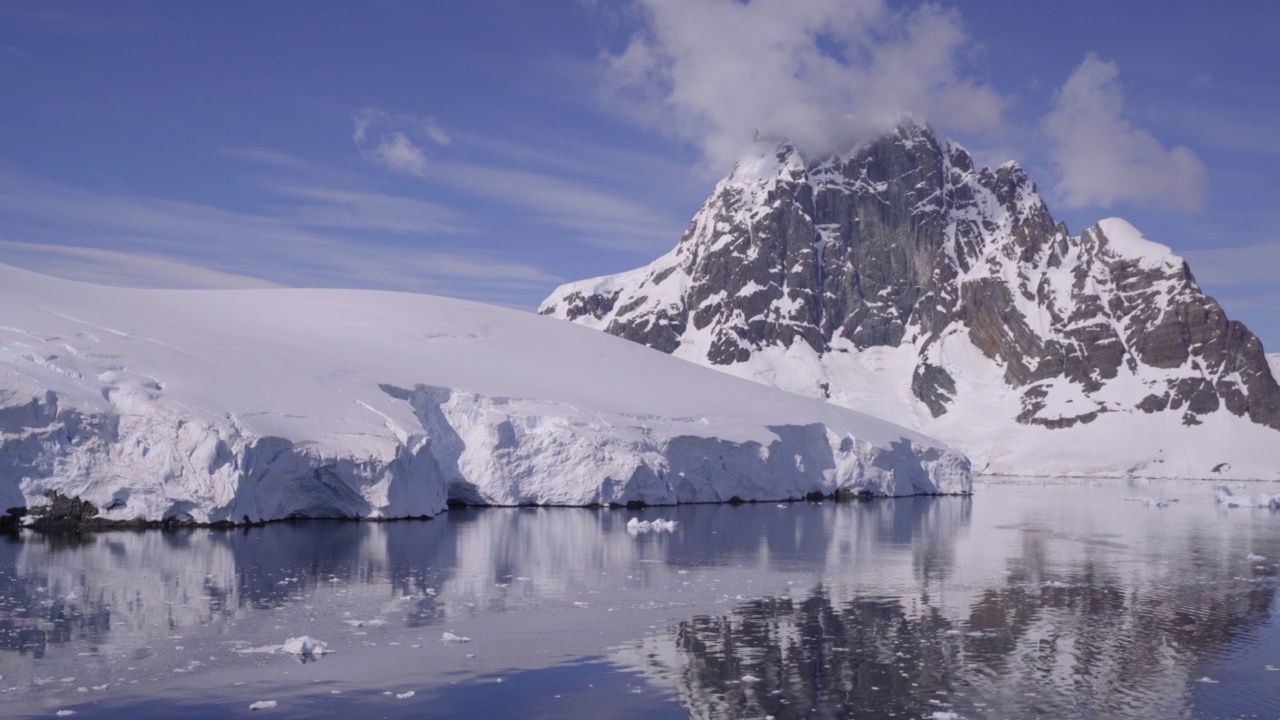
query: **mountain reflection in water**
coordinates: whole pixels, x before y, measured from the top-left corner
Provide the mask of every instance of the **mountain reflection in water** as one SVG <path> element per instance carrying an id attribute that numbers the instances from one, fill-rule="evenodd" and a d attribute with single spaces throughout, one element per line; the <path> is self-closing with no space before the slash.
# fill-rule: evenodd
<path id="1" fill-rule="evenodd" d="M 1216 508 L 1209 484 L 1130 485 L 1117 480 L 1097 488 L 1080 482 L 989 484 L 971 498 L 910 498 L 847 504 L 809 503 L 604 510 L 566 508 L 455 510 L 429 522 L 364 523 L 311 521 L 242 529 L 124 532 L 0 539 L 0 700 L 14 716 L 71 708 L 81 717 L 243 714 L 251 701 L 278 699 L 280 712 L 332 718 L 356 711 L 388 717 L 466 717 L 482 706 L 520 709 L 524 717 L 687 716 L 706 718 L 1238 717 L 1280 707 L 1280 644 L 1274 613 L 1280 513 Z M 259 649 L 304 634 L 322 639 L 338 652 L 306 665 Z M 629 533 L 632 518 L 677 520 L 672 532 Z M 1124 498 L 1159 493 L 1183 498 L 1164 509 Z M 441 643 L 443 632 L 472 638 L 466 645 Z"/>
<path id="2" fill-rule="evenodd" d="M 623 661 L 643 666 L 650 676 L 673 687 L 691 718 L 981 718 L 985 717 L 1110 718 L 1232 717 L 1275 709 L 1280 701 L 1280 670 L 1271 664 L 1245 668 L 1255 676 L 1275 673 L 1261 683 L 1244 682 L 1205 703 L 1198 690 L 1222 683 L 1201 673 L 1237 645 L 1256 642 L 1260 630 L 1277 637 L 1273 616 L 1276 565 L 1241 551 L 1226 561 L 1219 556 L 1221 542 L 1239 538 L 1209 538 L 1195 532 L 1160 553 L 1137 558 L 1142 568 L 1128 567 L 1118 557 L 1133 559 L 1132 547 L 1104 536 L 1058 532 L 1032 523 L 997 528 L 1018 535 L 1017 552 L 1006 555 L 1002 581 L 988 588 L 965 587 L 968 603 L 940 602 L 931 593 L 945 590 L 937 580 L 952 573 L 952 558 L 936 563 L 938 552 L 916 552 L 917 592 L 900 596 L 851 594 L 846 584 L 824 582 L 796 594 L 740 600 L 726 613 L 697 615 L 620 653 Z M 1254 539 L 1274 549 L 1279 532 L 1266 526 Z M 1275 525 L 1280 519 L 1268 512 L 1240 518 Z M 1075 546 L 1069 562 L 1061 562 L 1062 544 Z M 1280 662 L 1280 645 L 1271 657 Z"/>

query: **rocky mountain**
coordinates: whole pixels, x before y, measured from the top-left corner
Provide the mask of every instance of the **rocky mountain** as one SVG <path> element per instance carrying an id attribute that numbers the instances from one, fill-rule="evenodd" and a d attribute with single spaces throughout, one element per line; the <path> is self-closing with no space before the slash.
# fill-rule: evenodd
<path id="1" fill-rule="evenodd" d="M 564 285 L 545 301 L 539 312 L 609 332 L 701 364 L 885 417 L 933 435 L 969 453 L 976 468 L 991 473 L 1066 473 L 1200 477 L 1276 477 L 1280 470 L 1280 392 L 1259 340 L 1199 288 L 1186 262 L 1121 219 L 1106 219 L 1074 236 L 1053 217 L 1030 178 L 1017 163 L 979 169 L 966 150 L 921 124 L 908 123 L 841 156 L 808 160 L 791 144 L 767 147 L 742 159 L 706 200 L 675 249 L 647 266 L 630 272 Z"/>

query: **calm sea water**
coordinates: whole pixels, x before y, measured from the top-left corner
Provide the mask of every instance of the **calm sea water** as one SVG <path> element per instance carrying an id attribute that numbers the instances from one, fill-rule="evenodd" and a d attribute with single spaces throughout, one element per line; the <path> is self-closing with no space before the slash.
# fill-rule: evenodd
<path id="1" fill-rule="evenodd" d="M 1219 718 L 1280 716 L 1280 630 L 1276 605 L 1280 512 L 1218 508 L 1210 483 L 1046 482 L 982 482 L 973 498 L 909 498 L 848 504 L 806 503 L 615 510 L 560 509 L 462 509 L 429 521 L 374 523 L 310 521 L 236 530 L 119 532 L 0 540 L 0 716 L 147 717 L 170 716 L 716 718 Z M 303 634 L 326 642 L 335 653 L 305 662 L 270 649 Z M 678 521 L 672 531 L 629 532 L 632 517 Z M 1164 508 L 1142 504 L 1143 497 L 1178 498 Z M 1250 485 L 1243 492 L 1277 492 L 1277 487 Z M 258 701 L 276 701 L 274 709 L 250 711 Z M 445 632 L 470 641 L 445 643 Z"/>

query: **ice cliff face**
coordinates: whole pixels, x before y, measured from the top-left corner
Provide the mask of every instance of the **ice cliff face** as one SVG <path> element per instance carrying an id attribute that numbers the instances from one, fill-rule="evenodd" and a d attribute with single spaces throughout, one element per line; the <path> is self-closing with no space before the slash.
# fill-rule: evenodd
<path id="1" fill-rule="evenodd" d="M 291 517 L 396 517 L 433 515 L 451 499 L 480 504 L 668 503 L 788 498 L 843 489 L 889 495 L 968 492 L 970 484 L 967 459 L 935 441 L 877 419 L 707 371 L 620 340 L 527 313 L 435 297 L 393 293 L 322 290 L 169 291 L 108 288 L 58 280 L 0 265 L 0 509 L 40 504 L 48 490 L 88 500 L 109 520 L 253 521 Z"/>
<path id="2" fill-rule="evenodd" d="M 970 454 L 978 468 L 991 472 L 1275 476 L 1280 449 L 1280 393 L 1258 339 L 1200 290 L 1185 262 L 1120 219 L 1107 219 L 1075 236 L 1053 219 L 1028 176 L 1013 162 L 994 169 L 976 168 L 966 150 L 919 125 L 909 124 L 843 156 L 810 161 L 788 144 L 743 159 L 715 189 L 672 252 L 638 271 L 565 285 L 544 302 L 540 312 L 608 332 L 702 364 L 876 414 L 935 435 Z M 1186 444 L 1215 446 L 1215 452 L 1189 453 Z"/>

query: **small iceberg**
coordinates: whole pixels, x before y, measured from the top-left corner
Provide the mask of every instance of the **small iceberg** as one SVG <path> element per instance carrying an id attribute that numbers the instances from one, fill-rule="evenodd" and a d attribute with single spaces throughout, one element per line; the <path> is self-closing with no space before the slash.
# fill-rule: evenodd
<path id="1" fill-rule="evenodd" d="M 1257 562 L 1266 561 L 1267 557 L 1251 553 L 1246 556 L 1247 560 L 1251 562 Z"/>
<path id="2" fill-rule="evenodd" d="M 252 703 L 248 708 L 253 711 L 273 709 L 277 707 L 277 701 L 271 700 L 267 701 L 259 701 Z"/>
<path id="3" fill-rule="evenodd" d="M 633 517 L 627 522 L 627 531 L 633 535 L 641 533 L 654 532 L 673 532 L 678 522 L 673 520 L 656 519 L 652 521 L 643 521 Z"/>
<path id="4" fill-rule="evenodd" d="M 291 638 L 286 641 L 281 648 L 282 651 L 289 654 L 300 656 L 309 656 L 316 657 L 334 652 L 327 647 L 327 643 L 305 636 Z"/>
<path id="5" fill-rule="evenodd" d="M 441 642 L 448 644 L 455 644 L 468 643 L 472 640 L 468 637 L 457 635 L 447 631 L 442 633 Z"/>
<path id="6" fill-rule="evenodd" d="M 1255 495 L 1235 495 L 1230 488 L 1224 485 L 1219 485 L 1215 492 L 1216 500 L 1219 505 L 1230 508 L 1253 507 L 1280 509 L 1280 495 L 1273 496 L 1265 493 L 1259 493 Z"/>

